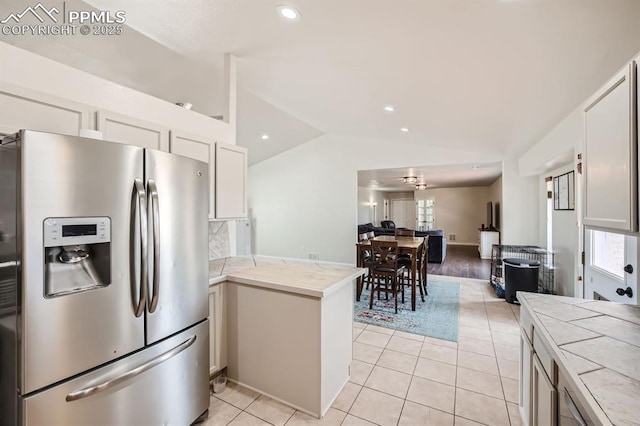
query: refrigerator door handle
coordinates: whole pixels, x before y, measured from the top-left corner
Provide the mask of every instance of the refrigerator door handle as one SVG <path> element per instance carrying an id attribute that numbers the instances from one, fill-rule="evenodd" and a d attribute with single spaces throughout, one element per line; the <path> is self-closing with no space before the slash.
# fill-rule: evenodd
<path id="1" fill-rule="evenodd" d="M 146 307 L 148 273 L 147 268 L 148 247 L 147 242 L 147 203 L 146 194 L 143 181 L 137 177 L 134 181 L 134 187 L 135 199 L 137 203 L 133 210 L 137 212 L 137 216 L 131 217 L 135 227 L 136 218 L 138 223 L 140 235 L 140 240 L 136 243 L 133 231 L 131 234 L 132 247 L 130 257 L 132 276 L 134 276 L 133 282 L 137 283 L 139 278 L 139 296 L 138 300 L 134 305 L 136 318 L 142 316 Z M 135 246 L 140 243 L 140 259 L 136 259 L 136 251 Z M 135 278 L 135 266 L 140 264 L 140 276 Z M 133 295 L 135 297 L 136 291 L 134 288 Z"/>
<path id="2" fill-rule="evenodd" d="M 157 356 L 133 369 L 128 371 L 113 378 L 109 378 L 105 380 L 100 384 L 69 393 L 66 397 L 66 401 L 70 402 L 79 400 L 109 389 L 133 378 L 170 359 L 190 347 L 196 340 L 196 335 L 193 336 L 171 349 Z"/>
<path id="3" fill-rule="evenodd" d="M 151 298 L 149 305 L 149 313 L 154 313 L 157 307 L 159 295 L 159 282 L 160 260 L 160 234 L 159 211 L 159 202 L 157 186 L 153 179 L 149 179 L 148 183 L 149 203 L 150 201 L 153 227 L 152 225 L 153 247 L 153 278 Z"/>

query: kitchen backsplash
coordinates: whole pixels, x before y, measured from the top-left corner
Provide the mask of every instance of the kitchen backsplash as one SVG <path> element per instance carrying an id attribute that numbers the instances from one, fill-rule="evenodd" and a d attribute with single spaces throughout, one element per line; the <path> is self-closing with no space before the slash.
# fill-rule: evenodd
<path id="1" fill-rule="evenodd" d="M 211 260 L 230 256 L 230 244 L 228 222 L 224 221 L 212 221 L 208 223 L 209 239 L 209 259 Z"/>

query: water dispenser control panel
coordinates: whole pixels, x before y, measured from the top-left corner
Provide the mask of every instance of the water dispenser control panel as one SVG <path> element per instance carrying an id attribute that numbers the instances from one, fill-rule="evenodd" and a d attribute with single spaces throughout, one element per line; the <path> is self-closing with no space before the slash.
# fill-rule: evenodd
<path id="1" fill-rule="evenodd" d="M 44 247 L 50 247 L 89 244 L 104 243 L 110 242 L 111 232 L 111 222 L 109 217 L 68 217 L 66 218 L 48 218 L 44 220 Z"/>

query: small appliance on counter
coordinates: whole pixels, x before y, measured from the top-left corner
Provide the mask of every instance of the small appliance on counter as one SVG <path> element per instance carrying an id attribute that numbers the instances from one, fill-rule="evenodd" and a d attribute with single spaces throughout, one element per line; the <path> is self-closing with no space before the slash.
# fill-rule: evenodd
<path id="1" fill-rule="evenodd" d="M 0 425 L 187 425 L 207 415 L 209 403 L 208 344 L 208 164 L 160 151 L 98 140 L 23 130 L 0 142 L 0 234 L 8 247 L 0 265 L 2 292 L 0 315 Z"/>

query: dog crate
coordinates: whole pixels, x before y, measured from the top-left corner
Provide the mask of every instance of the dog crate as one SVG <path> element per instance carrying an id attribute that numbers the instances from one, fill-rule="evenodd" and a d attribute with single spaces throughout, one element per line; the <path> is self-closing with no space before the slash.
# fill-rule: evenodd
<path id="1" fill-rule="evenodd" d="M 503 260 L 506 258 L 518 258 L 532 260 L 536 260 L 541 263 L 538 276 L 538 291 L 541 293 L 556 294 L 554 274 L 554 258 L 553 253 L 541 248 L 537 246 L 521 245 L 493 245 L 492 247 L 490 283 L 496 290 L 499 295 L 504 293 L 505 284 L 504 277 L 504 264 Z"/>

